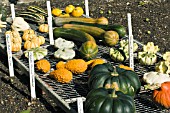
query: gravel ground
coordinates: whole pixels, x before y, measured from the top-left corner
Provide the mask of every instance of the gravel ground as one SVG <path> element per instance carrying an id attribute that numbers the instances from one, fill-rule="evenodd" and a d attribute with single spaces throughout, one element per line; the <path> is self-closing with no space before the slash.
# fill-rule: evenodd
<path id="1" fill-rule="evenodd" d="M 170 11 L 170 0 L 145 0 L 145 2 L 140 2 L 140 0 L 90 0 L 89 2 L 90 16 L 95 18 L 103 16 L 108 17 L 110 24 L 118 23 L 123 25 L 127 28 L 127 14 L 128 12 L 132 14 L 132 18 L 133 32 L 134 38 L 145 44 L 149 41 L 153 41 L 157 45 L 160 47 L 160 52 L 163 53 L 166 51 L 170 51 L 170 44 L 168 44 L 170 41 L 170 29 L 169 27 L 170 23 L 169 19 Z M 42 91 L 39 89 L 37 89 L 37 99 L 34 104 L 30 104 L 30 100 L 29 81 L 28 83 L 29 78 L 24 75 L 20 73 L 15 72 L 15 76 L 12 82 L 10 80 L 7 66 L 7 62 L 6 57 L 0 56 L 0 89 L 1 87 L 0 94 L 0 113 L 18 113 L 23 110 L 31 109 L 31 113 L 63 113 L 62 109 L 58 109 L 57 105 L 45 94 L 42 94 Z M 84 2 L 81 0 L 75 0 L 72 2 L 69 0 L 51 0 L 53 7 L 57 7 L 62 8 L 69 4 L 78 5 L 84 7 Z M 15 9 L 22 10 L 29 4 L 25 5 L 17 5 Z M 39 5 L 44 3 L 35 3 Z"/>

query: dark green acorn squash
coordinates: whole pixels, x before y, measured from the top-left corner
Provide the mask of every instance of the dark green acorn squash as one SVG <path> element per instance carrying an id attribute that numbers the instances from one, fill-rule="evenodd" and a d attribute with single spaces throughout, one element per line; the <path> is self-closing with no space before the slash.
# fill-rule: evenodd
<path id="1" fill-rule="evenodd" d="M 94 89 L 89 92 L 86 98 L 85 105 L 85 113 L 135 113 L 135 106 L 134 102 L 133 97 L 125 94 L 120 91 L 115 91 L 115 89 L 111 89 L 99 88 L 98 89 Z"/>
<path id="2" fill-rule="evenodd" d="M 125 94 L 132 95 L 130 96 L 135 96 L 136 93 L 139 89 L 140 91 L 141 83 L 138 76 L 134 71 L 130 70 L 126 70 L 117 66 L 118 67 L 115 67 L 108 63 L 103 63 L 105 64 L 101 64 L 94 66 L 94 67 L 91 71 L 89 75 L 88 84 L 89 88 L 91 89 L 95 89 L 101 87 L 110 88 L 114 88 L 119 91 L 121 91 Z"/>

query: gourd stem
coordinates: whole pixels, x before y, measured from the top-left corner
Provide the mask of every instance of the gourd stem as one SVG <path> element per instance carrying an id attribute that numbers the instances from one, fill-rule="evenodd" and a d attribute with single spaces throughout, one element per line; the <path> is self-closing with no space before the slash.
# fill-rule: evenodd
<path id="1" fill-rule="evenodd" d="M 117 97 L 116 92 L 115 88 L 114 90 L 113 88 L 111 95 L 111 97 L 116 98 Z"/>
<path id="2" fill-rule="evenodd" d="M 118 76 L 119 75 L 116 70 L 116 68 L 117 67 L 113 66 L 114 70 L 111 74 L 113 76 Z"/>

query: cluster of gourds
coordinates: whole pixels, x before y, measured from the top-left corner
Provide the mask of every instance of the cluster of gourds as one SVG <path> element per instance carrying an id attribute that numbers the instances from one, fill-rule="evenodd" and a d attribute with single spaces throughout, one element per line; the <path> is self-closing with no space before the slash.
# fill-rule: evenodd
<path id="1" fill-rule="evenodd" d="M 53 16 L 60 17 L 68 17 L 72 16 L 75 17 L 79 17 L 83 15 L 84 13 L 84 11 L 82 7 L 78 6 L 75 7 L 74 5 L 69 5 L 65 7 L 64 10 L 63 10 L 59 8 L 53 8 L 52 11 Z"/>
<path id="2" fill-rule="evenodd" d="M 61 83 L 68 83 L 72 82 L 74 75 L 84 73 L 89 67 L 91 68 L 90 73 L 88 77 L 88 84 L 90 91 L 86 97 L 85 108 L 85 113 L 114 113 L 135 113 L 135 109 L 134 98 L 136 93 L 140 91 L 141 83 L 137 74 L 130 68 L 124 65 L 114 66 L 107 62 L 101 58 L 96 58 L 98 51 L 98 42 L 102 41 L 103 44 L 110 47 L 109 54 L 112 60 L 120 62 L 127 60 L 129 58 L 128 49 L 128 40 L 119 40 L 126 35 L 126 30 L 124 26 L 120 25 L 109 25 L 108 19 L 104 17 L 96 18 L 87 18 L 81 17 L 84 11 L 81 7 L 75 7 L 72 5 L 68 5 L 64 10 L 66 14 L 63 14 L 63 11 L 57 8 L 52 9 L 52 13 L 54 17 L 54 23 L 56 27 L 53 31 L 55 42 L 54 47 L 57 49 L 54 53 L 54 57 L 62 60 L 56 63 L 56 68 L 53 70 L 51 70 L 51 65 L 49 61 L 43 58 L 47 55 L 48 50 L 39 46 L 45 43 L 45 38 L 41 36 L 37 36 L 34 30 L 31 29 L 28 23 L 27 24 L 24 20 L 35 22 L 39 24 L 39 32 L 48 33 L 48 26 L 45 22 L 47 14 L 43 9 L 36 6 L 30 6 L 27 8 L 28 12 L 23 12 L 19 15 L 24 18 L 19 18 L 21 21 L 17 20 L 16 22 L 12 24 L 12 31 L 5 32 L 11 36 L 12 51 L 15 52 L 20 51 L 22 47 L 22 40 L 24 40 L 24 49 L 27 51 L 24 51 L 25 56 L 28 57 L 28 52 L 33 51 L 35 60 L 39 60 L 35 63 L 37 70 L 38 70 L 44 73 L 49 73 L 49 76 L 53 78 L 57 81 Z M 170 94 L 169 90 L 170 86 L 170 76 L 169 78 L 170 70 L 170 52 L 166 52 L 163 56 L 163 61 L 158 62 L 155 68 L 156 72 L 144 73 L 143 80 L 150 85 L 149 87 L 154 84 L 159 90 L 154 87 L 153 96 L 153 100 L 159 103 L 167 108 L 170 108 Z M 143 46 L 143 51 L 138 53 L 138 57 L 140 64 L 145 65 L 152 65 L 156 63 L 157 59 L 156 54 L 159 50 L 158 46 L 155 46 L 153 42 L 149 42 Z M 78 59 L 74 58 L 76 55 L 74 47 L 76 42 L 82 43 L 78 49 L 81 58 Z M 138 49 L 138 45 L 134 42 L 134 53 Z M 117 49 L 113 47 L 119 43 L 121 47 Z M 23 25 L 18 27 L 18 22 L 21 22 L 22 20 Z M 23 31 L 22 39 L 19 32 L 19 31 Z M 69 17 L 71 13 L 73 17 Z"/>
<path id="3" fill-rule="evenodd" d="M 55 68 L 56 66 L 55 70 L 52 70 L 49 74 L 50 77 L 54 78 L 57 82 L 64 83 L 69 83 L 71 82 L 73 78 L 73 74 L 80 74 L 84 73 L 87 69 L 88 68 L 90 67 L 91 68 L 98 64 L 106 63 L 105 62 L 105 60 L 101 59 L 94 59 L 87 62 L 82 59 L 73 59 L 66 61 L 67 62 L 61 61 L 57 62 Z M 40 72 L 46 73 L 50 71 L 51 69 L 51 65 L 49 61 L 45 59 L 42 59 L 36 62 L 36 66 L 37 70 L 42 71 Z"/>

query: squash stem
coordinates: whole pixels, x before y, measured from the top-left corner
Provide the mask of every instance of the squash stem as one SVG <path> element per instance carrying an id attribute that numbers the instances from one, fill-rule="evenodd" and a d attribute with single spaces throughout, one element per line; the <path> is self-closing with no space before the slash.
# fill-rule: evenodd
<path id="1" fill-rule="evenodd" d="M 113 76 L 118 76 L 119 75 L 117 71 L 116 72 L 116 68 L 117 67 L 113 66 L 114 70 L 111 74 Z"/>
<path id="2" fill-rule="evenodd" d="M 117 90 L 113 89 L 111 95 L 111 97 L 116 98 L 117 98 L 116 91 Z"/>

